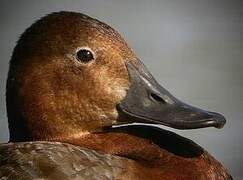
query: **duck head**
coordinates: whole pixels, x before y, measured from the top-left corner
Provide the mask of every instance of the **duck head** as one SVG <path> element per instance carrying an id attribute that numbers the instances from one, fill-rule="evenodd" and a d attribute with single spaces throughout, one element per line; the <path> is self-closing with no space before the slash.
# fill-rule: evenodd
<path id="1" fill-rule="evenodd" d="M 10 67 L 7 84 L 7 91 L 6 95 L 10 134 L 10 141 L 35 140 L 45 140 L 65 136 L 81 136 L 82 134 L 103 131 L 104 128 L 116 125 L 138 122 L 153 124 L 160 124 L 179 129 L 201 128 L 211 126 L 219 128 L 226 124 L 223 116 L 217 113 L 209 112 L 190 106 L 177 99 L 156 82 L 153 77 L 118 33 L 106 24 L 82 14 L 67 12 L 59 12 L 46 16 L 32 25 L 21 37 L 16 46 L 10 62 Z"/>

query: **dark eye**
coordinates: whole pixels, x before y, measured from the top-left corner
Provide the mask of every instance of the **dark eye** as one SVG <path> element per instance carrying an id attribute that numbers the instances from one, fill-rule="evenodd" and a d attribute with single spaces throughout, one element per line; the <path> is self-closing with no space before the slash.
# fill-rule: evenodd
<path id="1" fill-rule="evenodd" d="M 85 63 L 87 63 L 94 59 L 94 57 L 91 51 L 90 51 L 86 49 L 81 49 L 77 52 L 76 56 L 78 61 Z"/>

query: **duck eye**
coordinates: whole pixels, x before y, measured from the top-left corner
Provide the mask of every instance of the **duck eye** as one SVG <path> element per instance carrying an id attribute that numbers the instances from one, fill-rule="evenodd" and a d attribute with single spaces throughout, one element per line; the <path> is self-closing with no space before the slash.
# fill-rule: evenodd
<path id="1" fill-rule="evenodd" d="M 94 57 L 91 51 L 90 51 L 86 49 L 82 49 L 78 51 L 76 55 L 78 61 L 85 63 L 87 63 L 92 60 L 94 59 Z"/>

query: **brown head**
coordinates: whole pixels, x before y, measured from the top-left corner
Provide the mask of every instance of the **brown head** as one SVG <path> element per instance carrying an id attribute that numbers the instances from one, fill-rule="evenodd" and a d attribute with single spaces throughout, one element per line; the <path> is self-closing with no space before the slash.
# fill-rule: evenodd
<path id="1" fill-rule="evenodd" d="M 14 51 L 11 61 L 7 84 L 7 109 L 9 121 L 10 141 L 45 140 L 73 136 L 79 136 L 85 133 L 100 132 L 105 128 L 115 125 L 136 122 L 141 122 L 165 125 L 181 129 L 196 128 L 212 126 L 221 127 L 225 122 L 224 118 L 219 114 L 204 111 L 187 105 L 178 100 L 158 84 L 118 33 L 106 24 L 82 14 L 69 12 L 61 12 L 51 14 L 34 23 L 21 37 Z"/>

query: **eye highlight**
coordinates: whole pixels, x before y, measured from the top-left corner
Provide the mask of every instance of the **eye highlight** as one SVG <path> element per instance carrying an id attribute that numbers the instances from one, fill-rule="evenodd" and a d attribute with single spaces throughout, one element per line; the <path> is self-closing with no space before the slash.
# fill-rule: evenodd
<path id="1" fill-rule="evenodd" d="M 76 55 L 76 59 L 81 62 L 83 63 L 87 63 L 93 60 L 94 60 L 94 58 L 93 54 L 90 50 L 86 49 L 79 49 L 81 50 L 77 51 Z"/>

